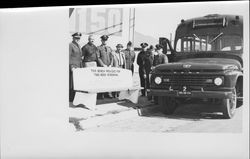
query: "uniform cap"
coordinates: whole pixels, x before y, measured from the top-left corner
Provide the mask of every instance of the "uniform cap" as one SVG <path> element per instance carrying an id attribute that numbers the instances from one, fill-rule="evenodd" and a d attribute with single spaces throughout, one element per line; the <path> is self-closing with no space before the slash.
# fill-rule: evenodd
<path id="1" fill-rule="evenodd" d="M 149 45 L 151 46 L 147 49 L 152 50 L 154 49 L 153 45 Z"/>
<path id="2" fill-rule="evenodd" d="M 106 35 L 102 35 L 100 38 L 105 41 L 108 40 L 109 37 Z"/>
<path id="3" fill-rule="evenodd" d="M 144 48 L 148 46 L 148 44 L 146 43 L 141 43 L 140 46 Z"/>
<path id="4" fill-rule="evenodd" d="M 72 34 L 72 37 L 77 38 L 81 38 L 82 34 L 79 32 L 75 32 L 77 33 Z"/>
<path id="5" fill-rule="evenodd" d="M 123 48 L 123 45 L 121 44 L 117 44 L 116 47 L 119 48 Z"/>
<path id="6" fill-rule="evenodd" d="M 130 40 L 127 44 L 127 46 L 132 46 L 132 42 Z"/>
<path id="7" fill-rule="evenodd" d="M 163 46 L 159 44 L 158 44 L 156 45 L 155 46 L 157 50 L 158 50 L 163 48 Z"/>

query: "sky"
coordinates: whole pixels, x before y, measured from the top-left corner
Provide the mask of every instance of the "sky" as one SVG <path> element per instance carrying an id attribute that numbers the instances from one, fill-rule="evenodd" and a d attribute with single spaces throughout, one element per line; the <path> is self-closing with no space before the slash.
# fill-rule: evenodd
<path id="1" fill-rule="evenodd" d="M 245 12 L 249 12 L 248 4 L 244 1 L 224 1 L 220 2 L 204 2 L 170 3 L 138 4 L 114 5 L 83 7 L 79 18 L 83 20 L 78 24 L 84 34 L 89 31 L 83 29 L 90 25 L 91 30 L 94 31 L 102 29 L 110 25 L 109 23 L 112 19 L 106 17 L 113 17 L 104 9 L 111 8 L 124 8 L 123 12 L 124 16 L 123 24 L 124 28 L 123 29 L 122 36 L 114 36 L 109 39 L 109 45 L 114 48 L 118 42 L 126 46 L 127 40 L 132 40 L 131 35 L 129 38 L 129 33 L 128 29 L 129 23 L 129 8 L 135 8 L 135 31 L 140 33 L 146 36 L 151 36 L 158 41 L 159 37 L 166 37 L 171 40 L 174 40 L 175 31 L 178 25 L 181 21 L 181 19 L 187 19 L 204 16 L 210 14 L 230 14 L 241 15 L 248 14 Z M 75 31 L 75 16 L 71 16 L 70 21 L 70 30 Z M 81 38 L 81 44 L 84 45 L 87 40 L 87 34 Z M 100 46 L 99 38 L 100 34 L 96 34 L 97 39 L 95 44 Z M 89 20 L 87 15 L 86 8 L 91 8 L 91 14 L 89 14 Z M 69 41 L 71 41 L 71 36 L 69 36 Z M 172 34 L 172 39 L 170 38 L 170 34 Z M 119 17 L 117 13 L 115 17 Z M 109 30 L 113 30 L 110 27 Z"/>
<path id="2" fill-rule="evenodd" d="M 230 2 L 225 1 L 223 2 L 212 2 L 206 3 L 202 2 L 198 3 L 199 2 L 193 3 L 180 3 L 152 4 L 148 4 L 140 5 L 136 6 L 136 21 L 135 30 L 143 34 L 151 36 L 157 39 L 160 37 L 165 37 L 170 38 L 170 33 L 174 34 L 176 27 L 180 23 L 181 19 L 188 19 L 196 17 L 204 16 L 208 14 L 239 14 L 241 15 L 246 14 L 247 9 L 249 11 L 248 6 L 245 2 L 243 5 L 242 1 L 238 1 Z"/>

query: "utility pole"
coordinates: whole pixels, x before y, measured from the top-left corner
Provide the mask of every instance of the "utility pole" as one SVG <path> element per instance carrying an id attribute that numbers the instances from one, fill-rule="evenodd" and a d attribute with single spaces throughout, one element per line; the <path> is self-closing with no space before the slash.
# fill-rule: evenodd
<path id="1" fill-rule="evenodd" d="M 130 41 L 130 37 L 131 27 L 131 8 L 129 8 L 129 34 L 128 41 Z"/>
<path id="2" fill-rule="evenodd" d="M 132 39 L 133 43 L 134 45 L 134 38 L 135 30 L 134 32 L 135 28 L 135 8 L 132 10 L 134 10 L 133 13 L 133 41 Z"/>
<path id="3" fill-rule="evenodd" d="M 170 33 L 170 43 L 172 46 L 172 33 Z"/>

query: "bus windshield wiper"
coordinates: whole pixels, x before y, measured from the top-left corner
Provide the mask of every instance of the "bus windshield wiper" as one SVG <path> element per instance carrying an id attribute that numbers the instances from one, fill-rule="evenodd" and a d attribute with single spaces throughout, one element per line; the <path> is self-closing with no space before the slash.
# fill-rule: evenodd
<path id="1" fill-rule="evenodd" d="M 213 39 L 208 43 L 211 44 L 213 42 L 222 35 L 223 35 L 222 31 L 221 33 L 217 35 L 214 39 Z"/>

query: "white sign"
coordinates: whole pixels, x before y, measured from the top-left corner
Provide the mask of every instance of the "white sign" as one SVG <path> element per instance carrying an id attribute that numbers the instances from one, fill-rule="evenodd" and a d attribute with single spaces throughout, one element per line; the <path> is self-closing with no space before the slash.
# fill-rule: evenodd
<path id="1" fill-rule="evenodd" d="M 77 68 L 73 70 L 73 72 L 74 90 L 90 92 L 107 92 L 112 91 L 125 90 L 129 88 L 132 88 L 133 84 L 132 76 L 132 72 L 129 70 L 119 68 L 109 67 L 108 68 L 102 67 L 89 67 L 87 68 Z"/>

